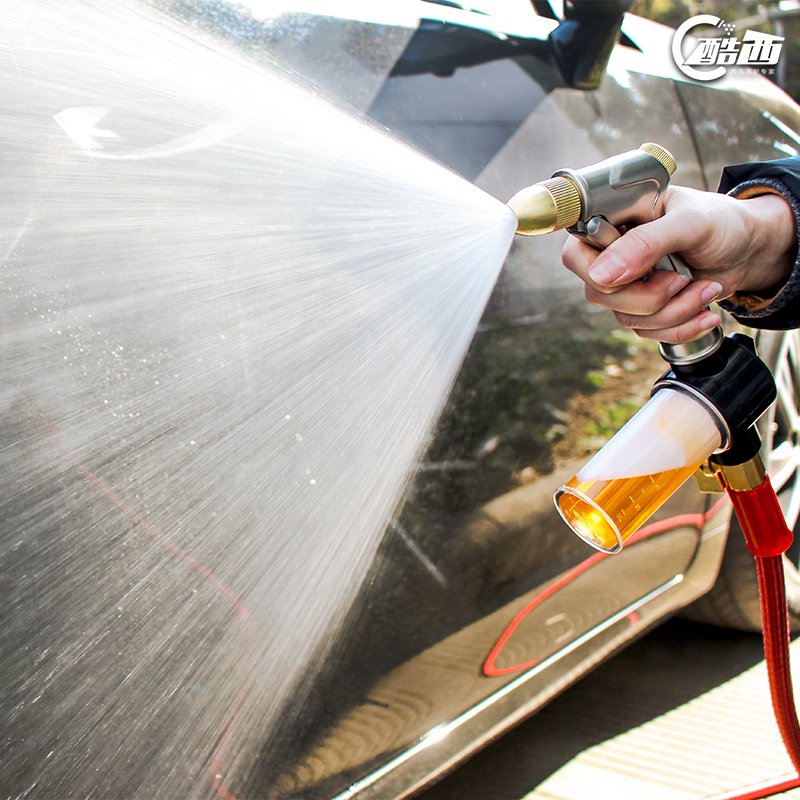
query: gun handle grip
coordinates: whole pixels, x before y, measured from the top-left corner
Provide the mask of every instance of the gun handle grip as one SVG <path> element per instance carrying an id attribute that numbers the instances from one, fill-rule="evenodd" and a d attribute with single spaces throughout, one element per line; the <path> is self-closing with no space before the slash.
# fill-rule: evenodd
<path id="1" fill-rule="evenodd" d="M 663 358 L 673 366 L 693 364 L 712 354 L 719 348 L 724 336 L 720 325 L 693 341 L 679 344 L 659 343 L 659 351 Z M 567 231 L 601 251 L 621 236 L 616 227 L 603 217 L 598 215 L 585 222 L 579 222 Z M 654 269 L 670 270 L 695 280 L 693 271 L 682 257 L 676 254 L 668 254 L 656 265 Z M 648 280 L 646 275 L 643 280 Z"/>

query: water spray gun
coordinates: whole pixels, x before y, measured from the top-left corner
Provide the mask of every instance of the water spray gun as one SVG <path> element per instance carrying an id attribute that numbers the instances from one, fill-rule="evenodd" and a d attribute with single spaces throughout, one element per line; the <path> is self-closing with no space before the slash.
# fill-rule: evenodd
<path id="1" fill-rule="evenodd" d="M 653 143 L 645 143 L 638 148 L 581 169 L 560 169 L 549 179 L 532 185 L 515 194 L 508 203 L 518 218 L 517 234 L 532 236 L 564 229 L 597 249 L 604 249 L 621 236 L 617 227 L 636 225 L 661 217 L 664 193 L 677 166 L 675 159 L 665 148 Z M 724 337 L 720 326 L 694 341 L 682 344 L 660 343 L 660 350 L 663 357 L 672 364 L 688 364 L 701 360 L 719 348 Z M 679 255 L 672 254 L 665 257 L 656 267 L 693 277 L 691 268 Z"/>
<path id="2" fill-rule="evenodd" d="M 571 529 L 591 545 L 608 553 L 618 552 L 629 537 L 702 465 L 719 491 L 736 481 L 742 491 L 756 488 L 766 479 L 759 455 L 760 439 L 754 424 L 777 396 L 772 374 L 756 354 L 753 339 L 738 333 L 726 338 L 720 326 L 693 341 L 680 344 L 660 343 L 658 350 L 671 367 L 655 384 L 649 401 L 592 460 L 554 494 L 557 509 Z M 672 154 L 658 144 L 646 143 L 639 148 L 580 169 L 560 169 L 549 179 L 529 186 L 512 197 L 508 204 L 517 216 L 519 235 L 538 235 L 564 229 L 600 250 L 620 237 L 619 227 L 645 223 L 661 216 L 664 193 L 677 166 Z M 676 254 L 666 256 L 656 267 L 693 277 L 690 266 Z"/>

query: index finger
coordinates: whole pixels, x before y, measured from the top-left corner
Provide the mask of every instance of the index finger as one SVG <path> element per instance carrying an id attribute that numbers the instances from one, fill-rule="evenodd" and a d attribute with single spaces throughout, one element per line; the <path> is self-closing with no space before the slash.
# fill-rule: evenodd
<path id="1" fill-rule="evenodd" d="M 617 288 L 646 276 L 662 258 L 670 252 L 669 245 L 658 235 L 659 231 L 653 229 L 658 220 L 630 230 L 599 254 L 588 271 L 588 277 L 597 285 L 609 288 Z"/>
<path id="2" fill-rule="evenodd" d="M 562 250 L 562 262 L 566 268 L 578 277 L 591 288 L 604 294 L 611 294 L 618 291 L 623 285 L 611 287 L 605 286 L 592 280 L 590 273 L 592 266 L 600 255 L 600 251 L 574 236 L 569 236 L 566 241 Z"/>
<path id="3" fill-rule="evenodd" d="M 695 192 L 681 187 L 671 187 L 666 194 L 664 215 L 629 230 L 599 255 L 592 266 L 589 276 L 596 284 L 608 287 L 625 285 L 644 276 L 667 255 L 673 253 L 692 252 L 706 242 L 712 229 L 707 212 L 700 214 L 700 205 L 692 198 Z M 687 198 L 687 192 L 693 192 Z"/>

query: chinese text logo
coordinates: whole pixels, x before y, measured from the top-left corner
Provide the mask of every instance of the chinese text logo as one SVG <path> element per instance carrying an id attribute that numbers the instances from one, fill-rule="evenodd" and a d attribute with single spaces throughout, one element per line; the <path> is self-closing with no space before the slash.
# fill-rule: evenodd
<path id="1" fill-rule="evenodd" d="M 688 19 L 675 32 L 672 43 L 672 55 L 677 67 L 690 78 L 701 81 L 713 81 L 726 74 L 728 67 L 755 68 L 766 74 L 773 74 L 775 65 L 779 59 L 784 38 L 750 30 L 746 31 L 741 41 L 734 33 L 736 26 L 713 15 L 703 14 Z M 720 29 L 719 35 L 698 39 L 693 49 L 686 56 L 683 51 L 684 39 L 689 31 L 699 25 L 713 25 Z"/>

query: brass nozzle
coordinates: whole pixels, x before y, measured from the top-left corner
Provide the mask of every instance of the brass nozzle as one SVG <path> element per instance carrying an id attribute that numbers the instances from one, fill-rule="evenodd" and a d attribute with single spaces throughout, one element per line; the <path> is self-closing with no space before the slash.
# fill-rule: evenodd
<path id="1" fill-rule="evenodd" d="M 517 217 L 518 223 L 516 232 L 525 235 L 535 235 L 548 233 L 575 225 L 581 217 L 581 200 L 579 190 L 572 181 L 565 177 L 558 176 L 529 186 L 515 194 L 507 203 Z"/>

